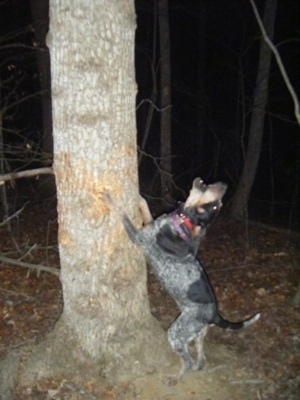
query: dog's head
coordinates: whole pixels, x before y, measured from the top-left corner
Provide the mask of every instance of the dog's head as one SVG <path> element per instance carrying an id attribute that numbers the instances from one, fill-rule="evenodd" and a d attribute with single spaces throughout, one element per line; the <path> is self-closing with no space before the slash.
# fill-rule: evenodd
<path id="1" fill-rule="evenodd" d="M 174 212 L 170 214 L 171 218 L 172 224 L 164 224 L 159 231 L 156 238 L 157 243 L 164 251 L 177 257 L 183 257 L 190 253 L 196 255 L 200 241 L 206 231 L 206 227 L 217 215 L 222 206 L 222 198 L 227 188 L 226 184 L 219 182 L 207 186 L 200 178 L 196 178 L 193 183 L 190 193 L 185 203 L 181 204 L 180 208 Z"/>
<path id="2" fill-rule="evenodd" d="M 189 196 L 183 206 L 183 211 L 186 216 L 191 220 L 193 224 L 199 226 L 204 227 L 212 221 L 218 214 L 222 206 L 222 199 L 226 191 L 227 187 L 226 183 L 219 182 L 209 185 L 205 185 L 203 181 L 199 178 L 197 178 L 193 181 L 193 185 L 191 190 Z"/>

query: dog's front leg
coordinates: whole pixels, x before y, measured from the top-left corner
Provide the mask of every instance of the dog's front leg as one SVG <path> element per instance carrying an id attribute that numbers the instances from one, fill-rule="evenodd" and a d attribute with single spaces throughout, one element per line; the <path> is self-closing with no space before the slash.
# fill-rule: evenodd
<path id="1" fill-rule="evenodd" d="M 141 212 L 143 223 L 144 226 L 153 222 L 153 218 L 149 209 L 149 207 L 147 202 L 140 194 L 139 198 L 140 197 L 139 207 Z"/>

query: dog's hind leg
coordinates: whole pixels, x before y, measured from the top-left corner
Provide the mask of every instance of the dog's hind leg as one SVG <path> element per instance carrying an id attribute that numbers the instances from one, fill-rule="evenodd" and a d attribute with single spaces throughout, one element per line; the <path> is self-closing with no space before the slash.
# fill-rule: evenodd
<path id="1" fill-rule="evenodd" d="M 185 309 L 179 317 L 175 321 L 171 326 L 168 331 L 168 340 L 171 346 L 173 351 L 179 356 L 182 362 L 182 367 L 178 373 L 174 375 L 168 376 L 163 382 L 170 386 L 178 384 L 177 383 L 187 371 L 195 366 L 195 362 L 190 355 L 189 350 L 189 343 L 196 338 L 203 327 L 203 323 L 202 323 L 195 318 L 198 314 L 197 308 L 193 309 Z"/>
<path id="2" fill-rule="evenodd" d="M 186 372 L 190 369 L 194 367 L 194 361 L 189 354 L 188 345 L 187 343 L 181 345 L 180 348 L 176 348 L 172 346 L 173 351 L 179 356 L 181 360 L 182 366 L 180 370 L 177 374 L 167 376 L 164 380 L 164 383 L 169 386 L 172 386 L 177 384 L 178 382 Z"/>
<path id="3" fill-rule="evenodd" d="M 195 339 L 195 343 L 197 354 L 197 360 L 193 368 L 195 370 L 199 370 L 203 368 L 205 363 L 206 359 L 204 352 L 204 339 L 207 333 L 208 329 L 209 326 L 207 325 L 205 326 L 204 326 L 198 335 Z"/>

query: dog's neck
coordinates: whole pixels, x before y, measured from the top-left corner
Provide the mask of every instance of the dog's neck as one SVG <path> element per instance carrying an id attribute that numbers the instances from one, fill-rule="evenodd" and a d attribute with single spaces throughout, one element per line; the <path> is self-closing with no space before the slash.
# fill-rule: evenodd
<path id="1" fill-rule="evenodd" d="M 178 209 L 173 212 L 171 216 L 174 228 L 182 239 L 186 241 L 189 241 L 199 234 L 201 227 L 194 225 L 192 221 L 185 215 L 181 209 Z"/>

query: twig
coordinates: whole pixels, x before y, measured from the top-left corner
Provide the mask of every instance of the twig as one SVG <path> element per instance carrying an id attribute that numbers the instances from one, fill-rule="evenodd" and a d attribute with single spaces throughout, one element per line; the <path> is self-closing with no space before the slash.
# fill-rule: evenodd
<path id="1" fill-rule="evenodd" d="M 147 102 L 148 103 L 150 103 L 155 110 L 162 113 L 163 112 L 167 110 L 168 109 L 172 108 L 172 105 L 166 105 L 165 107 L 159 108 L 159 107 L 155 105 L 153 101 L 149 99 L 144 99 L 137 105 L 136 110 L 137 111 L 141 105 Z"/>
<path id="2" fill-rule="evenodd" d="M 24 262 L 18 260 L 5 257 L 0 255 L 0 262 L 11 264 L 27 268 L 31 269 L 35 269 L 39 271 L 43 271 L 51 273 L 59 277 L 60 273 L 60 270 L 57 268 L 52 267 L 48 267 L 41 265 L 36 265 Z"/>
<path id="3" fill-rule="evenodd" d="M 244 379 L 246 380 L 242 379 L 244 380 L 230 381 L 231 384 L 251 384 L 255 385 L 264 383 L 266 381 L 263 379 Z"/>
<path id="4" fill-rule="evenodd" d="M 4 183 L 6 181 L 8 181 L 25 177 L 30 177 L 38 175 L 46 174 L 50 174 L 52 175 L 54 173 L 52 168 L 48 167 L 44 167 L 46 168 L 40 168 L 29 170 L 17 172 L 13 172 L 1 175 L 0 176 L 0 185 Z"/>
<path id="5" fill-rule="evenodd" d="M 277 49 L 269 38 L 266 32 L 262 21 L 259 14 L 254 0 L 249 0 L 253 9 L 257 22 L 263 35 L 263 37 L 268 46 L 269 46 L 275 57 L 276 61 L 285 83 L 292 98 L 294 103 L 294 111 L 296 119 L 300 126 L 300 118 L 299 101 L 292 85 L 288 76 L 285 68 L 281 59 L 281 57 Z"/>
<path id="6" fill-rule="evenodd" d="M 220 364 L 222 365 L 218 365 L 215 367 L 208 369 L 207 372 L 212 373 L 210 372 L 214 372 L 218 370 L 223 369 L 229 367 L 225 364 Z"/>
<path id="7" fill-rule="evenodd" d="M 99 397 L 95 397 L 93 394 L 81 389 L 79 389 L 76 387 L 72 385 L 67 383 L 63 383 L 62 386 L 62 387 L 75 393 L 79 393 L 82 396 L 87 398 L 88 399 L 93 400 L 97 400 L 98 398 Z"/>
<path id="8" fill-rule="evenodd" d="M 12 219 L 16 217 L 23 211 L 25 207 L 28 203 L 29 202 L 26 202 L 21 209 L 20 209 L 0 223 L 0 227 L 5 225 Z M 1 184 L 1 178 L 0 180 L 0 186 Z"/>
<path id="9" fill-rule="evenodd" d="M 37 247 L 37 243 L 36 243 L 30 247 L 26 252 L 26 253 L 22 255 L 19 259 L 20 261 L 25 258 L 26 258 L 27 255 L 31 255 L 30 253 Z"/>
<path id="10" fill-rule="evenodd" d="M 0 287 L 0 291 L 16 296 L 22 296 L 28 299 L 32 300 L 36 300 L 36 298 L 25 294 L 9 290 L 5 289 L 4 289 Z"/>
<path id="11" fill-rule="evenodd" d="M 0 351 L 4 351 L 3 350 L 10 352 L 10 350 L 15 349 L 16 349 L 25 345 L 29 343 L 30 343 L 34 342 L 37 338 L 37 336 L 33 336 L 27 340 L 16 344 L 11 346 L 0 346 Z"/>
<path id="12" fill-rule="evenodd" d="M 54 224 L 52 223 L 55 223 L 56 222 L 54 221 L 49 220 L 47 226 L 47 232 L 46 245 L 45 249 L 46 247 L 46 265 L 50 264 L 49 263 L 49 250 L 54 248 L 54 246 L 50 246 L 49 243 L 50 228 L 50 225 Z M 57 251 L 57 248 L 56 249 Z"/>

